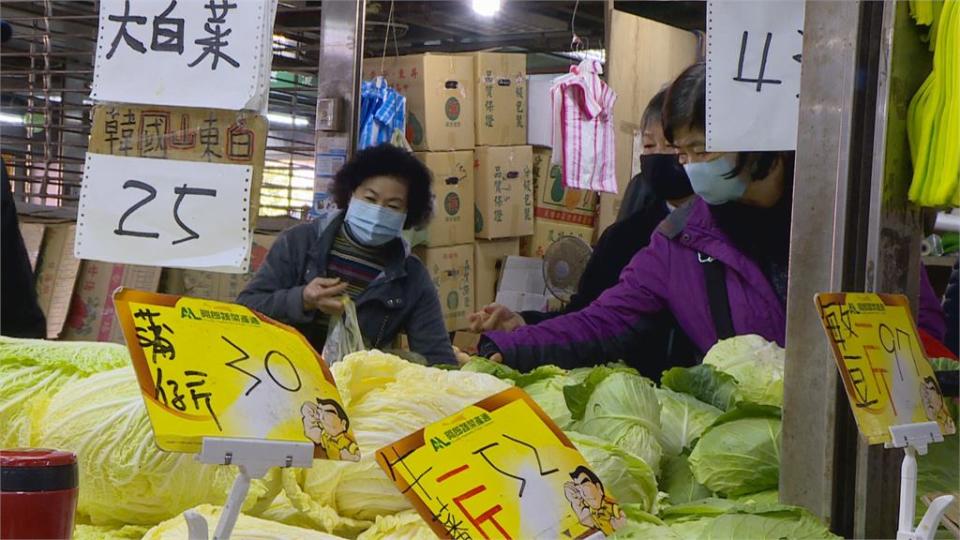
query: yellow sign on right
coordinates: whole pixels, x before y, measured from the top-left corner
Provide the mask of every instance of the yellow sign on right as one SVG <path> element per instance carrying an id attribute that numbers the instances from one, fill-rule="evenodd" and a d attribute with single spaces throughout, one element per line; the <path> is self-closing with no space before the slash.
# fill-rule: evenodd
<path id="1" fill-rule="evenodd" d="M 943 435 L 955 434 L 956 427 L 948 411 L 932 368 L 926 356 L 910 311 L 909 303 L 904 296 L 866 293 L 823 293 L 816 296 L 815 301 L 836 359 L 839 371 L 859 429 L 870 444 L 891 442 L 890 426 L 936 421 Z"/>

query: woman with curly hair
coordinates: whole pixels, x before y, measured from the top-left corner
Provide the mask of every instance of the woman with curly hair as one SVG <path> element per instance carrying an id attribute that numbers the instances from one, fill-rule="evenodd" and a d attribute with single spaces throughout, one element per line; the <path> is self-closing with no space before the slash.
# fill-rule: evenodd
<path id="1" fill-rule="evenodd" d="M 239 296 L 238 302 L 297 328 L 319 352 L 323 350 L 331 317 L 340 315 L 343 308 L 342 297 L 347 294 L 356 304 L 360 329 L 368 348 L 390 348 L 401 331 L 407 334 L 411 348 L 432 363 L 455 363 L 454 353 L 444 323 L 436 288 L 423 264 L 413 255 L 401 237 L 402 230 L 423 226 L 431 217 L 431 174 L 410 152 L 388 145 L 381 145 L 358 152 L 335 176 L 330 192 L 340 211 L 330 212 L 311 222 L 293 227 L 279 236 L 256 275 Z"/>

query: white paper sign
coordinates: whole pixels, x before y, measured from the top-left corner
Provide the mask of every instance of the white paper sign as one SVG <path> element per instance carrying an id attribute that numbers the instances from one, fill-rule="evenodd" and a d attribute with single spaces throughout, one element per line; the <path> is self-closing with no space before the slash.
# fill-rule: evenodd
<path id="1" fill-rule="evenodd" d="M 99 101 L 215 108 L 235 110 L 248 109 L 263 110 L 266 104 L 272 55 L 272 31 L 276 5 L 276 0 L 100 0 L 99 26 L 94 78 L 91 97 Z"/>
<path id="2" fill-rule="evenodd" d="M 796 150 L 804 14 L 803 0 L 752 1 L 734 0 L 710 0 L 707 5 L 707 61 L 706 146 L 709 151 L 769 151 Z"/>
<path id="3" fill-rule="evenodd" d="M 87 153 L 79 208 L 75 253 L 77 258 L 138 265 L 202 269 L 214 271 L 244 272 L 248 263 L 251 238 L 248 217 L 252 167 L 243 165 L 136 158 Z"/>

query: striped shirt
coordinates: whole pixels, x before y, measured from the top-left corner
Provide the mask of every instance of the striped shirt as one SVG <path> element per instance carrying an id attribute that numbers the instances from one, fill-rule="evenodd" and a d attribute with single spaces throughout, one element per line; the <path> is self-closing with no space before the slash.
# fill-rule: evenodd
<path id="1" fill-rule="evenodd" d="M 601 65 L 597 60 L 586 59 L 577 66 L 571 66 L 569 73 L 554 80 L 551 92 L 553 110 L 552 163 L 561 165 L 564 183 L 568 188 L 617 193 L 617 184 L 615 170 L 613 108 L 617 98 L 616 93 L 600 79 Z"/>
<path id="2" fill-rule="evenodd" d="M 332 278 L 339 278 L 348 284 L 347 293 L 353 301 L 383 272 L 386 262 L 382 247 L 366 247 L 353 240 L 347 232 L 345 223 L 336 236 L 328 258 L 327 275 Z"/>

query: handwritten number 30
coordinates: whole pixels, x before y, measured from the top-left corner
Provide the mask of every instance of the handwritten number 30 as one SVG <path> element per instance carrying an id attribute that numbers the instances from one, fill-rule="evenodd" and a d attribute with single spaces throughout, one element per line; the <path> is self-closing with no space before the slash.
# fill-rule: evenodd
<path id="1" fill-rule="evenodd" d="M 144 182 L 130 179 L 124 183 L 123 189 L 139 189 L 148 192 L 146 196 L 132 206 L 122 214 L 114 233 L 119 236 L 128 236 L 144 238 L 159 238 L 159 233 L 129 230 L 124 227 L 126 220 L 135 212 L 157 198 L 157 189 Z M 200 238 L 199 234 L 182 221 L 179 215 L 179 210 L 184 198 L 189 195 L 216 197 L 217 191 L 213 189 L 191 188 L 185 184 L 181 187 L 175 187 L 174 192 L 177 196 L 173 209 L 173 217 L 178 226 L 188 234 L 186 237 L 170 242 L 174 245 Z"/>

